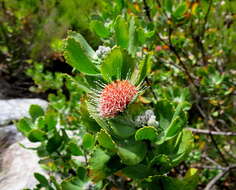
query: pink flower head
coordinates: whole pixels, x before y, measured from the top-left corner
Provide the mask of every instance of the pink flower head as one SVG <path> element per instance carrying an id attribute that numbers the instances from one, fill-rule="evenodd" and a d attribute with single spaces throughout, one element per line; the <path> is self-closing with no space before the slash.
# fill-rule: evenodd
<path id="1" fill-rule="evenodd" d="M 100 94 L 100 96 L 98 106 L 98 111 L 100 116 L 104 118 L 110 118 L 114 117 L 119 113 L 124 111 L 129 103 L 131 102 L 138 93 L 138 91 L 136 87 L 127 80 L 118 80 L 106 85 L 105 85 Z"/>

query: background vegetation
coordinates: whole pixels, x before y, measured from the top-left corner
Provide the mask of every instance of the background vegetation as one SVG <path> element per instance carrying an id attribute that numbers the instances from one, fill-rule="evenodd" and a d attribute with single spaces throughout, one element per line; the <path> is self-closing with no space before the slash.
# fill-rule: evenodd
<path id="1" fill-rule="evenodd" d="M 1 0 L 0 51 L 0 68 L 1 84 L 4 96 L 8 98 L 17 96 L 24 96 L 49 98 L 49 108 L 44 112 L 40 107 L 33 105 L 30 110 L 31 118 L 25 118 L 18 123 L 18 129 L 33 142 L 40 142 L 40 146 L 35 150 L 40 158 L 40 164 L 50 172 L 48 179 L 39 174 L 34 174 L 39 183 L 35 189 L 105 189 L 213 189 L 235 189 L 236 174 L 235 170 L 236 148 L 235 86 L 236 82 L 235 48 L 236 30 L 236 2 L 228 0 L 122 0 L 108 1 L 94 0 L 90 1 L 82 0 L 49 0 L 45 1 L 27 0 Z M 129 106 L 127 111 L 114 120 L 104 121 L 93 115 L 89 109 L 89 94 L 91 88 L 98 88 L 93 84 L 95 80 L 107 83 L 120 78 L 113 70 L 121 58 L 120 75 L 122 80 L 129 74 L 148 88 L 140 94 L 134 103 Z M 137 122 L 137 118 L 145 116 L 147 110 L 152 110 L 157 123 L 151 124 L 146 121 L 132 128 L 133 122 Z M 123 131 L 115 130 L 125 127 Z M 86 159 L 81 161 L 81 157 Z"/>

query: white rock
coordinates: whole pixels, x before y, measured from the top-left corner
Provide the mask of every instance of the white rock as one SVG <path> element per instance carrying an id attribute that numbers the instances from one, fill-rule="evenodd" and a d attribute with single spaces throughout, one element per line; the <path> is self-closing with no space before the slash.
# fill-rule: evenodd
<path id="1" fill-rule="evenodd" d="M 7 125 L 9 126 L 0 127 L 0 153 L 7 147 L 12 144 L 22 139 L 23 139 L 23 138 L 22 134 L 18 132 L 15 126 L 16 125 Z"/>
<path id="2" fill-rule="evenodd" d="M 47 101 L 39 99 L 13 99 L 9 100 L 0 100 L 0 109 L 1 107 L 0 114 L 0 125 L 6 125 L 10 122 L 15 120 L 19 120 L 21 118 L 26 117 L 29 115 L 28 112 L 31 104 L 35 104 L 39 105 L 45 109 L 46 108 L 48 104 Z"/>
<path id="3" fill-rule="evenodd" d="M 0 189 L 3 190 L 21 190 L 25 188 L 34 188 L 37 183 L 36 179 L 35 179 L 33 174 L 36 172 L 40 173 L 45 175 L 45 171 L 42 169 L 38 163 L 39 159 L 37 156 L 35 151 L 26 149 L 21 147 L 18 143 L 15 143 L 10 146 L 3 154 L 0 177 Z M 35 146 L 35 142 L 34 144 L 30 142 L 26 139 L 23 140 L 19 142 L 27 147 L 30 147 Z"/>

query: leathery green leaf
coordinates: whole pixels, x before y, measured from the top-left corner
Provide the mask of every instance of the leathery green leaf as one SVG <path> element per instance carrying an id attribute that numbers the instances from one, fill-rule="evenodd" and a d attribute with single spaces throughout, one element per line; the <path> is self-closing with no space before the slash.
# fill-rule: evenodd
<path id="1" fill-rule="evenodd" d="M 148 126 L 141 128 L 136 131 L 135 138 L 137 140 L 146 140 L 155 141 L 155 140 L 157 137 L 157 131 L 155 127 L 151 126 Z"/>
<path id="2" fill-rule="evenodd" d="M 119 47 L 114 47 L 109 54 L 105 57 L 104 61 L 101 66 L 101 72 L 104 79 L 110 82 L 114 80 L 115 79 L 120 79 L 121 77 L 121 73 L 123 61 L 123 58 L 121 50 Z"/>
<path id="3" fill-rule="evenodd" d="M 85 74 L 92 75 L 97 75 L 100 73 L 98 69 L 95 65 L 94 62 L 98 59 L 96 54 L 86 41 L 79 33 L 71 32 L 70 32 L 67 39 L 65 40 L 64 49 L 64 55 L 67 62 L 69 64 L 74 68 Z"/>
<path id="4" fill-rule="evenodd" d="M 117 147 L 116 146 L 110 135 L 103 129 L 101 129 L 101 130 L 97 135 L 97 139 L 100 145 L 104 147 L 105 148 L 113 150 Z"/>
<path id="5" fill-rule="evenodd" d="M 95 139 L 93 135 L 88 133 L 86 133 L 83 137 L 83 143 L 82 141 L 83 146 L 85 149 L 89 149 L 93 147 L 95 142 Z"/>
<path id="6" fill-rule="evenodd" d="M 97 20 L 93 20 L 90 24 L 90 26 L 95 33 L 100 37 L 103 38 L 107 38 L 110 34 L 109 30 L 106 28 L 102 22 Z"/>
<path id="7" fill-rule="evenodd" d="M 38 142 L 46 140 L 46 133 L 38 129 L 33 129 L 29 132 L 28 137 L 28 139 L 32 142 Z"/>
<path id="8" fill-rule="evenodd" d="M 117 43 L 117 45 L 121 46 L 123 48 L 127 49 L 129 45 L 129 29 L 128 24 L 122 16 L 118 16 L 116 19 L 115 24 L 115 32 Z"/>
<path id="9" fill-rule="evenodd" d="M 147 150 L 147 149 L 146 145 L 142 142 L 137 142 L 134 144 L 129 144 L 118 147 L 118 154 L 120 157 L 123 163 L 127 165 L 135 165 L 141 162 L 144 158 L 146 154 Z"/>

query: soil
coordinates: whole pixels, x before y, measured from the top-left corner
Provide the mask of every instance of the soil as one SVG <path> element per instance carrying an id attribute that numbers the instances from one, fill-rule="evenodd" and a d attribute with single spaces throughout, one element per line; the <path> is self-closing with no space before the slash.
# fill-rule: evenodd
<path id="1" fill-rule="evenodd" d="M 22 98 L 38 98 L 45 99 L 47 98 L 47 94 L 45 93 L 37 94 L 30 91 L 29 88 L 34 85 L 32 79 L 25 77 L 27 76 L 17 77 L 13 77 L 11 78 L 0 76 L 0 99 Z"/>

